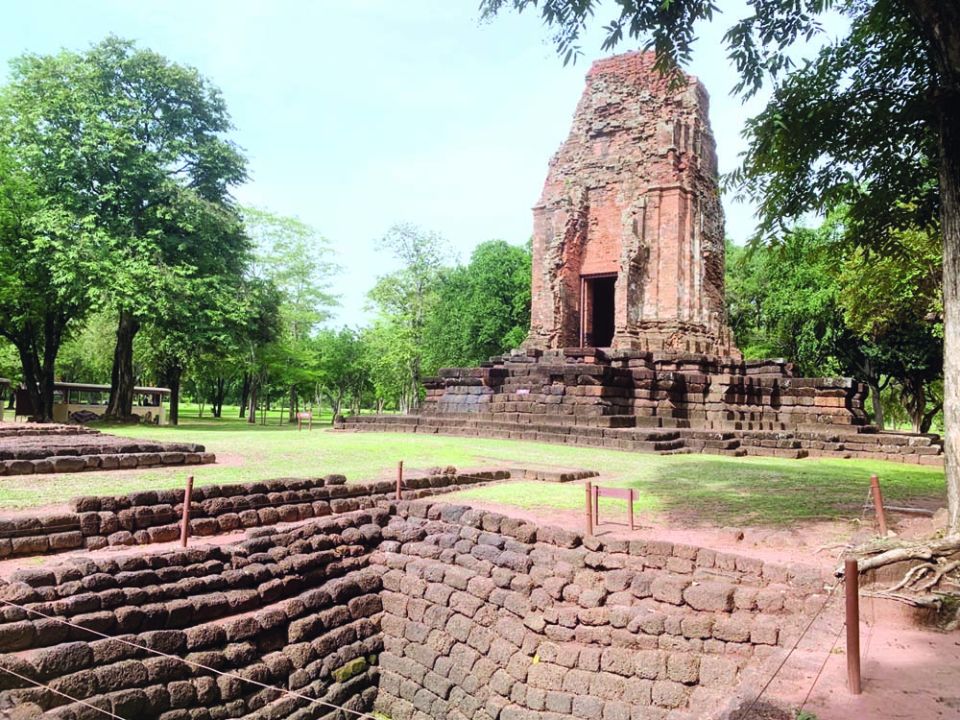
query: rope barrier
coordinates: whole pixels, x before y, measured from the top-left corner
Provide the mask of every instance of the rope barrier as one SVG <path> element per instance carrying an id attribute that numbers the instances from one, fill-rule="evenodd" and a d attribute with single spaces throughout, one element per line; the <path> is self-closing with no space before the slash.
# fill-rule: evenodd
<path id="1" fill-rule="evenodd" d="M 804 698 L 800 706 L 799 710 L 802 711 L 807 703 L 814 688 L 818 682 L 827 663 L 844 629 L 844 624 L 841 624 L 836 634 L 833 642 L 826 654 L 823 661 L 820 666 L 817 673 Z"/>
<path id="2" fill-rule="evenodd" d="M 18 678 L 35 686 L 65 698 L 69 700 L 73 703 L 77 703 L 88 707 L 116 720 L 125 720 L 124 718 L 108 710 L 96 706 L 79 698 L 75 698 L 63 692 L 50 687 L 40 682 L 18 673 L 10 669 L 0 665 L 0 670 L 10 675 Z"/>
<path id="3" fill-rule="evenodd" d="M 820 616 L 832 599 L 834 593 L 839 586 L 843 584 L 842 580 L 837 582 L 831 587 L 826 599 L 811 619 L 804 628 L 800 635 L 764 685 L 748 706 L 744 712 L 739 714 L 739 718 L 748 718 L 750 712 L 778 675 L 815 622 Z"/>
<path id="4" fill-rule="evenodd" d="M 147 647 L 147 646 L 81 626 L 59 617 L 53 616 L 0 598 L 0 603 L 46 619 L 54 621 L 72 628 L 80 630 L 105 639 L 109 639 L 134 648 L 162 657 L 179 661 L 189 666 L 221 676 L 230 678 L 245 682 L 263 689 L 277 692 L 281 694 L 301 699 L 326 708 L 342 711 L 360 718 L 366 718 L 370 720 L 378 720 L 374 715 L 357 711 L 312 697 L 299 692 L 279 687 L 241 676 L 235 673 L 220 671 L 215 668 L 168 653 Z"/>

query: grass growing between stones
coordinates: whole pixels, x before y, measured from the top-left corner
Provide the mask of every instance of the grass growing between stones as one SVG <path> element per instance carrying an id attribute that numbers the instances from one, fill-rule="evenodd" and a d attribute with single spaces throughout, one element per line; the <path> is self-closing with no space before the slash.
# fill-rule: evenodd
<path id="1" fill-rule="evenodd" d="M 601 472 L 601 484 L 638 489 L 637 512 L 658 512 L 684 524 L 782 525 L 802 520 L 859 517 L 871 473 L 880 474 L 884 495 L 891 504 L 937 507 L 945 503 L 944 473 L 940 469 L 868 460 L 795 460 L 694 455 L 667 456 L 518 441 L 395 433 L 347 433 L 328 430 L 329 425 L 315 423 L 313 431 L 298 432 L 295 425 L 279 425 L 276 413 L 267 426 L 249 425 L 236 418 L 236 408 L 225 408 L 224 419 L 196 418 L 196 408 L 187 406 L 179 427 L 129 426 L 105 429 L 118 435 L 171 442 L 199 442 L 218 455 L 217 465 L 142 470 L 0 477 L 0 508 L 15 509 L 62 503 L 76 495 L 125 493 L 135 490 L 182 487 L 188 474 L 194 474 L 198 485 L 342 473 L 352 482 L 396 477 L 396 463 L 402 459 L 409 475 L 437 465 L 461 468 L 524 467 L 591 469 Z M 523 482 L 470 489 L 455 496 L 530 508 L 580 509 L 583 501 L 583 485 Z M 604 503 L 622 513 L 623 502 L 605 499 Z"/>

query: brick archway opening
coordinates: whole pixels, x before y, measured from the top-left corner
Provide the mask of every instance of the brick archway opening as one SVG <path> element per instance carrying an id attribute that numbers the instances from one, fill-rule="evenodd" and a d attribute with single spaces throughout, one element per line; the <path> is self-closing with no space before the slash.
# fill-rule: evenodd
<path id="1" fill-rule="evenodd" d="M 581 347 L 610 347 L 614 336 L 615 288 L 617 274 L 605 274 L 603 275 L 585 276 L 581 278 L 582 285 L 581 298 Z"/>

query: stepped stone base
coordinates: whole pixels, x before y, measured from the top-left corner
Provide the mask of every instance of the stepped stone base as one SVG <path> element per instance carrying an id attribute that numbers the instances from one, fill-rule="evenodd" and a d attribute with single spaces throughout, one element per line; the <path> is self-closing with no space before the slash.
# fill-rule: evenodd
<path id="1" fill-rule="evenodd" d="M 215 454 L 206 451 L 203 445 L 191 443 L 164 443 L 129 439 L 111 435 L 80 425 L 32 424 L 24 425 L 0 424 L 0 476 L 142 468 L 165 465 L 183 465 L 215 463 Z"/>
<path id="2" fill-rule="evenodd" d="M 699 452 L 740 456 L 749 455 L 801 458 L 811 456 L 876 459 L 930 465 L 943 464 L 942 443 L 939 436 L 880 431 L 868 423 L 863 407 L 867 387 L 849 378 L 794 378 L 792 365 L 781 360 L 741 361 L 713 356 L 576 348 L 551 351 L 529 351 L 493 359 L 479 368 L 445 369 L 426 383 L 427 397 L 420 414 L 345 417 L 337 420 L 336 427 L 345 430 L 414 432 L 517 439 L 669 454 Z"/>

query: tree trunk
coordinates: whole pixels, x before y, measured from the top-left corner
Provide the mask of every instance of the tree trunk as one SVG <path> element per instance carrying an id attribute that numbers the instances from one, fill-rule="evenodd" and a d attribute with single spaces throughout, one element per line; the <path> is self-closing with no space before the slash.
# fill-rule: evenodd
<path id="1" fill-rule="evenodd" d="M 288 420 L 291 424 L 296 421 L 296 415 L 297 393 L 296 386 L 292 385 L 290 386 Z"/>
<path id="2" fill-rule="evenodd" d="M 909 0 L 906 5 L 916 19 L 917 30 L 925 37 L 932 62 L 938 76 L 939 86 L 934 90 L 938 101 L 938 127 L 940 139 L 940 158 L 939 177 L 943 242 L 944 368 L 944 444 L 948 508 L 948 530 L 952 533 L 960 532 L 960 4 L 941 0 Z"/>
<path id="3" fill-rule="evenodd" d="M 134 339 L 140 327 L 140 322 L 128 311 L 122 310 L 120 314 L 117 332 L 117 339 L 111 376 L 111 387 L 108 405 L 105 415 L 120 420 L 128 418 L 132 413 L 134 390 L 133 355 L 133 347 Z"/>
<path id="4" fill-rule="evenodd" d="M 52 404 L 50 413 L 45 412 L 45 401 L 41 393 L 41 378 L 42 372 L 33 332 L 27 327 L 13 340 L 20 357 L 23 374 L 23 380 L 26 391 L 29 396 L 33 412 L 32 419 L 37 422 L 52 422 Z"/>
<path id="5" fill-rule="evenodd" d="M 224 401 L 225 389 L 225 378 L 221 377 L 216 377 L 214 384 L 214 394 L 212 406 L 213 415 L 218 418 L 222 417 L 222 410 Z"/>
<path id="6" fill-rule="evenodd" d="M 247 424 L 256 424 L 257 419 L 256 416 L 257 403 L 258 385 L 256 377 L 251 375 L 250 378 L 248 392 L 249 400 L 247 416 Z"/>
<path id="7" fill-rule="evenodd" d="M 942 212 L 943 246 L 944 369 L 944 406 L 945 464 L 948 500 L 948 527 L 952 533 L 960 531 L 960 97 L 953 95 L 950 104 L 951 113 L 946 107 L 942 112 L 941 123 L 942 155 L 940 177 Z"/>
<path id="8" fill-rule="evenodd" d="M 874 424 L 882 431 L 885 427 L 884 413 L 881 400 L 879 384 L 871 381 L 868 385 L 873 408 Z"/>
<path id="9" fill-rule="evenodd" d="M 249 373 L 245 373 L 243 377 L 241 393 L 239 417 L 242 419 L 245 417 L 249 403 L 249 398 L 251 387 L 251 376 Z"/>
<path id="10" fill-rule="evenodd" d="M 168 369 L 166 376 L 166 381 L 171 391 L 169 403 L 168 424 L 173 425 L 178 425 L 179 419 L 179 407 L 180 383 L 182 372 L 182 368 L 177 364 Z"/>

